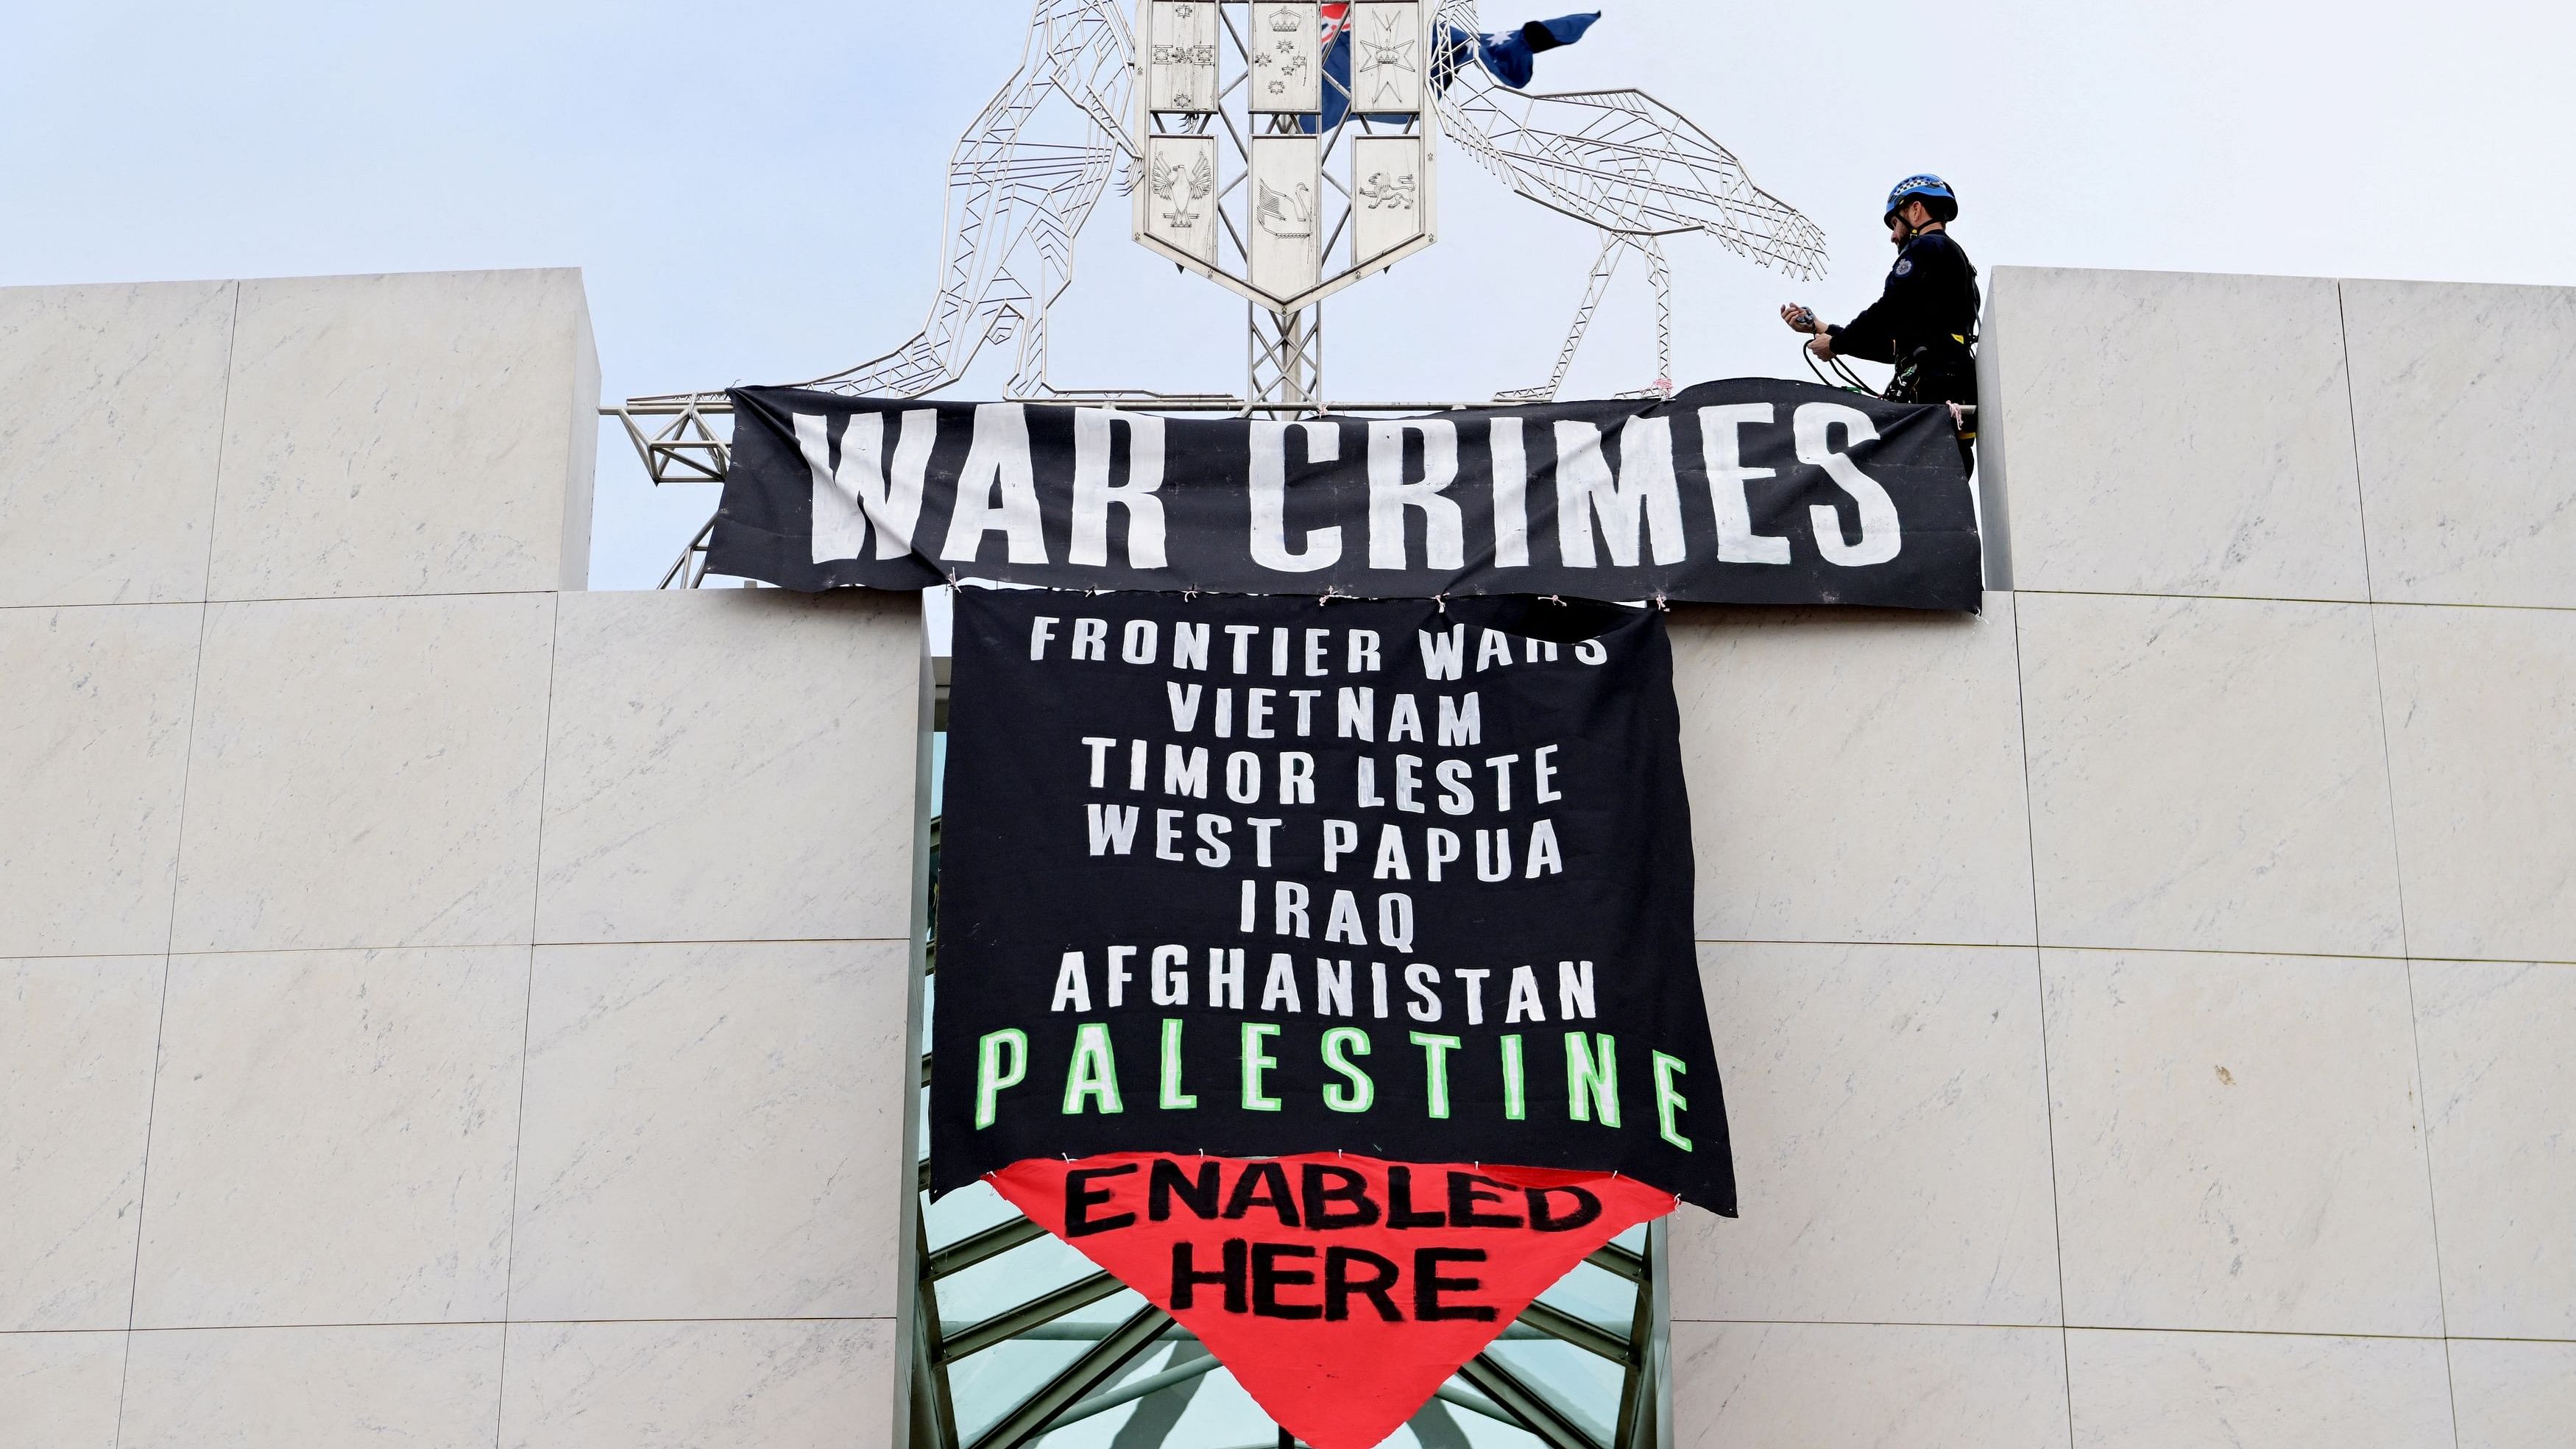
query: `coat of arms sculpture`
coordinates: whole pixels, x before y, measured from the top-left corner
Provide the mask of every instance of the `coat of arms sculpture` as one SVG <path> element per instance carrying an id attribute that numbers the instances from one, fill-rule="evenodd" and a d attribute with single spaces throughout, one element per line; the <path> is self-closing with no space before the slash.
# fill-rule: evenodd
<path id="1" fill-rule="evenodd" d="M 1003 396 L 1302 417 L 1322 408 L 1320 300 L 1429 246 L 1436 237 L 1435 134 L 1531 204 L 1595 229 L 1600 248 L 1547 381 L 1497 393 L 1498 403 L 1554 401 L 1622 259 L 1641 259 L 1654 293 L 1654 381 L 1621 397 L 1671 391 L 1673 310 L 1664 239 L 1697 234 L 1754 263 L 1807 279 L 1825 268 L 1824 235 L 1806 217 L 1755 185 L 1735 156 L 1682 113 L 1631 87 L 1533 93 L 1526 64 L 1506 78 L 1482 56 L 1512 31 L 1488 32 L 1475 0 L 1335 0 L 1034 0 L 1022 58 L 967 128 L 951 155 L 940 279 L 923 328 L 891 349 L 805 385 L 856 395 L 917 397 L 954 385 L 987 346 L 1014 351 Z M 1072 282 L 1075 240 L 1113 185 L 1129 196 L 1139 242 L 1247 298 L 1249 375 L 1240 395 L 1066 388 L 1049 375 L 1049 311 Z M 728 465 L 721 390 L 635 397 L 614 409 L 654 482 L 721 480 Z M 665 577 L 665 585 L 696 586 L 708 531 L 703 528 Z"/>
<path id="2" fill-rule="evenodd" d="M 1371 0 L 1325 5 L 1298 0 L 1144 0 L 1139 6 L 1136 148 L 1148 183 L 1135 196 L 1134 234 L 1148 248 L 1230 289 L 1292 330 L 1293 316 L 1342 288 L 1426 248 L 1435 240 L 1434 129 L 1428 107 L 1431 6 Z"/>

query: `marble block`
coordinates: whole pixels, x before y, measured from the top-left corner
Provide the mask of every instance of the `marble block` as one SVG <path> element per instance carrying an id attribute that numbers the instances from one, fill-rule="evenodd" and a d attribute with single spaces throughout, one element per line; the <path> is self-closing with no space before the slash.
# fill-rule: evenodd
<path id="1" fill-rule="evenodd" d="M 1684 761 L 1693 815 L 1701 939 L 2030 943 L 2033 927 L 2013 629 L 2015 595 L 1990 594 L 1976 619 L 1879 611 L 1681 609 L 1671 627 Z"/>
<path id="2" fill-rule="evenodd" d="M 538 926 L 541 941 L 824 939 L 909 939 L 917 872 L 913 854 L 925 707 L 917 597 L 849 590 L 815 598 L 772 589 L 565 594 L 552 707 Z"/>
<path id="3" fill-rule="evenodd" d="M 2018 596 L 2040 940 L 2049 945 L 2393 955 L 2403 951 L 2386 764 L 2367 605 L 2022 594 Z"/>
<path id="4" fill-rule="evenodd" d="M 2576 412 L 2566 405 L 2576 386 L 2576 288 L 2347 280 L 2341 286 L 2351 357 L 2361 482 L 2366 507 L 2375 598 L 2382 601 L 2567 607 L 2576 604 Z"/>
<path id="5" fill-rule="evenodd" d="M 2061 1321 L 2037 962 L 2030 948 L 1780 945 L 1702 945 L 1701 964 L 1739 1180 L 1741 1216 L 1733 1222 L 1687 1208 L 1672 1233 L 1672 1314 L 1675 1319 L 2055 1325 Z"/>
<path id="6" fill-rule="evenodd" d="M 410 1449 L 488 1449 L 497 1434 L 504 1329 L 497 1324 L 285 1328 L 136 1332 L 126 1378 L 120 1449 L 347 1449 L 394 1444 Z"/>
<path id="7" fill-rule="evenodd" d="M 2010 442 L 2014 582 L 2022 590 L 2359 600 L 2369 598 L 2341 324 L 2334 281 L 2302 278 L 2005 267 L 1992 280 L 1994 321 L 1983 336 L 1983 351 L 1997 358 L 1998 393 L 1987 397 L 1981 431 Z"/>
<path id="8" fill-rule="evenodd" d="M 2388 742 L 2411 949 L 2417 956 L 2576 961 L 2576 814 L 2566 807 L 2576 796 L 2576 612 L 2508 609 L 2381 607 L 2375 614 L 2387 702 Z"/>
<path id="9" fill-rule="evenodd" d="M 2576 966 L 2418 961 L 2412 968 L 2448 1332 L 2464 1336 L 2576 1340 L 2576 1109 L 2576 1055 Z"/>
<path id="10" fill-rule="evenodd" d="M 261 599 L 578 589 L 584 586 L 597 429 L 598 369 L 579 272 L 562 269 L 261 280 L 242 283 L 210 567 L 212 598 Z"/>
<path id="11" fill-rule="evenodd" d="M 1676 1322 L 1672 1327 L 1674 1449 L 1737 1449 L 1737 1445 L 1812 1449 L 2063 1449 L 2068 1433 L 2061 1331 L 2055 1328 L 1935 1327 L 1864 1324 L 1707 1324 Z"/>
<path id="12" fill-rule="evenodd" d="M 173 941 L 180 952 L 524 943 L 530 940 L 554 598 L 544 594 L 271 602 L 211 606 L 207 622 Z"/>
<path id="13" fill-rule="evenodd" d="M 1984 570 L 1984 587 L 1990 591 L 2009 591 L 2016 588 L 2008 478 L 2007 443 L 2002 411 L 1992 403 L 2007 396 L 2002 349 L 1981 345 L 1976 356 L 1976 381 L 1982 406 L 1972 479 L 1975 490 Z M 1981 324 L 1981 335 L 1999 335 L 2006 327 L 2000 302 L 1989 288 Z"/>
<path id="14" fill-rule="evenodd" d="M 2452 1428 L 2441 1341 L 2311 1337 L 2271 1334 L 2072 1331 L 2066 1337 L 2075 1449 L 2453 1449 Z"/>
<path id="15" fill-rule="evenodd" d="M 492 1321 L 503 1316 L 529 963 L 526 946 L 457 949 L 187 956 L 173 958 L 135 1307 L 141 1328 Z"/>
<path id="16" fill-rule="evenodd" d="M 2438 1336 L 2441 1316 L 2404 961 L 2047 950 L 2043 952 L 2061 1257 L 2068 1324 L 2099 1327 Z"/>
<path id="17" fill-rule="evenodd" d="M 517 1325 L 511 1331 L 500 1445 L 511 1449 L 888 1449 L 902 1410 L 894 1325 L 889 1319 L 810 1322 L 583 1323 Z"/>
<path id="18" fill-rule="evenodd" d="M 895 1316 L 905 1288 L 902 1268 L 915 1168 L 906 1150 L 919 1070 L 908 1018 L 910 947 L 897 942 L 539 947 L 536 958 L 511 1297 L 514 1318 L 541 1320 Z"/>
<path id="19" fill-rule="evenodd" d="M 0 289 L 0 395 L 11 400 L 0 420 L 0 536 L 16 542 L 9 568 L 0 572 L 0 605 L 181 602 L 203 600 L 237 284 L 226 281 Z"/>
<path id="20" fill-rule="evenodd" d="M 126 1336 L 120 1332 L 0 1333 L 0 1449 L 115 1449 Z"/>
<path id="21" fill-rule="evenodd" d="M 122 1329 L 127 1326 L 163 981 L 163 959 L 157 956 L 0 961 L 0 1204 L 0 1334 L 47 1329 Z"/>
<path id="22" fill-rule="evenodd" d="M 2576 1441 L 2576 1342 L 2486 1342 L 2457 1338 L 2447 1345 L 2457 1426 L 2457 1449 L 2562 1449 Z"/>
<path id="23" fill-rule="evenodd" d="M 0 609 L 0 822 L 0 955 L 157 953 L 167 949 L 202 606 L 191 605 Z"/>

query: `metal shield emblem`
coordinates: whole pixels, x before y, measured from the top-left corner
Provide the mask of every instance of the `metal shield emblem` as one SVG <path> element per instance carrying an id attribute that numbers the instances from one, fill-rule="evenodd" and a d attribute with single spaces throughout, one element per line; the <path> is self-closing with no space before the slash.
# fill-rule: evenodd
<path id="1" fill-rule="evenodd" d="M 1141 233 L 1204 263 L 1214 264 L 1217 254 L 1216 192 L 1218 144 L 1213 135 L 1149 137 L 1144 160 L 1145 185 L 1138 189 Z"/>
<path id="2" fill-rule="evenodd" d="M 1251 190 L 1250 279 L 1255 289 L 1284 303 L 1314 288 L 1320 280 L 1321 224 L 1324 210 L 1320 139 L 1306 136 L 1261 136 L 1251 142 L 1250 186 Z"/>
<path id="3" fill-rule="evenodd" d="M 1313 3 L 1257 3 L 1250 6 L 1250 32 L 1244 39 L 1249 54 L 1250 108 L 1254 113 L 1299 113 L 1321 111 L 1323 58 L 1320 42 L 1320 5 Z"/>
<path id="4" fill-rule="evenodd" d="M 1148 0 L 1143 17 L 1146 33 L 1140 41 L 1140 59 L 1145 72 L 1147 108 L 1154 112 L 1207 113 L 1218 109 L 1218 6 L 1211 0 Z"/>

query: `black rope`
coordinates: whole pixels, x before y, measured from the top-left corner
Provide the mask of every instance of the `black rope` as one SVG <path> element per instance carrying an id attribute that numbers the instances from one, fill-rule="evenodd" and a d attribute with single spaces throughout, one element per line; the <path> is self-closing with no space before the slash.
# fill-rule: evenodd
<path id="1" fill-rule="evenodd" d="M 1809 370 L 1819 383 L 1868 396 L 1878 396 L 1839 356 L 1824 360 L 1833 375 L 1828 376 L 1825 368 L 1820 368 L 1815 354 L 1802 341 L 1798 349 Z"/>

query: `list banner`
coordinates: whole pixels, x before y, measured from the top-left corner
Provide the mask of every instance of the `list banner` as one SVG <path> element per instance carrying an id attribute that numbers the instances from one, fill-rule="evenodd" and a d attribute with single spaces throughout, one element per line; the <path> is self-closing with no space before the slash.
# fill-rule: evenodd
<path id="1" fill-rule="evenodd" d="M 1725 1116 L 1693 949 L 1693 860 L 1667 637 L 1657 610 L 1528 600 L 1360 601 L 968 589 L 957 595 L 942 861 L 932 1115 L 934 1188 L 942 1193 L 1025 1161 L 1157 1152 L 1247 1159 L 1339 1151 L 1402 1164 L 1490 1164 L 1625 1176 L 1725 1215 L 1736 1210 Z"/>
<path id="2" fill-rule="evenodd" d="M 1596 599 L 1883 606 L 1972 612 L 1980 606 L 1981 561 L 1970 485 L 1947 407 L 1897 404 L 1800 381 L 1744 379 L 1699 384 L 1671 398 L 1457 411 L 1404 419 L 1191 419 L 1059 404 L 886 402 L 783 387 L 734 389 L 735 431 L 708 569 L 809 592 L 843 585 L 910 590 L 971 578 L 1062 588 L 1421 599 L 1514 594 Z"/>

